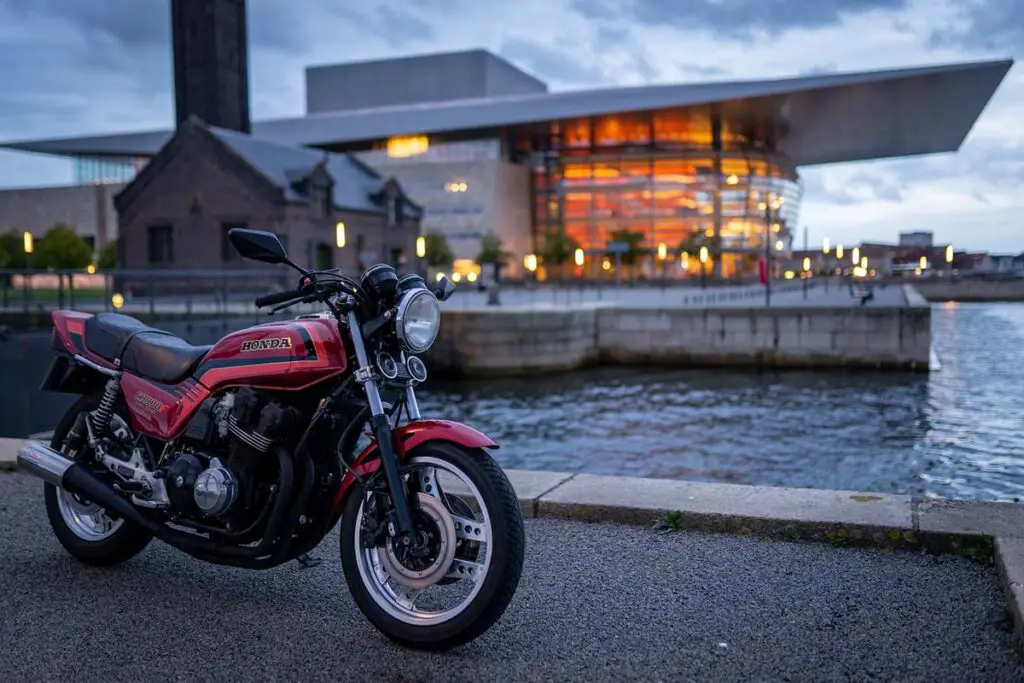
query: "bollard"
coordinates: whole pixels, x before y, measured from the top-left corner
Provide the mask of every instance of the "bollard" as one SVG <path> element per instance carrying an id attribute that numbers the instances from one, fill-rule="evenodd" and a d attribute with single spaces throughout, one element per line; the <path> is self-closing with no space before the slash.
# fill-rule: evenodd
<path id="1" fill-rule="evenodd" d="M 499 286 L 495 283 L 488 283 L 486 291 L 486 304 L 489 306 L 496 306 L 500 305 Z"/>

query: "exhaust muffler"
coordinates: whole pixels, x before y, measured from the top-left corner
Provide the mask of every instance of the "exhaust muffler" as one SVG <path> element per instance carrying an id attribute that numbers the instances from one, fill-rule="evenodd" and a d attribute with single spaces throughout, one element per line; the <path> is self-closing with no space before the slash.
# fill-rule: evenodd
<path id="1" fill-rule="evenodd" d="M 147 519 L 130 503 L 119 495 L 114 489 L 99 479 L 84 467 L 43 443 L 36 441 L 28 441 L 18 450 L 17 463 L 20 469 L 56 487 L 81 496 L 105 509 L 109 513 L 129 520 L 152 530 L 160 529 L 158 525 Z"/>
<path id="2" fill-rule="evenodd" d="M 75 462 L 40 441 L 28 441 L 19 448 L 17 455 L 17 464 L 20 469 L 56 487 L 63 488 L 63 476 Z"/>

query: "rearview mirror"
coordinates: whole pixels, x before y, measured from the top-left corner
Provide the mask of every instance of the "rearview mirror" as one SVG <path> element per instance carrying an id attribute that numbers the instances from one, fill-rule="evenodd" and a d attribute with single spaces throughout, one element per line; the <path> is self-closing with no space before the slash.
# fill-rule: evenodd
<path id="1" fill-rule="evenodd" d="M 230 230 L 228 234 L 230 242 L 239 254 L 244 258 L 273 264 L 284 263 L 288 262 L 286 251 L 277 236 L 271 232 L 238 228 Z"/>
<path id="2" fill-rule="evenodd" d="M 439 301 L 445 301 L 452 296 L 458 285 L 446 277 L 442 276 L 437 282 L 434 288 L 434 293 Z"/>

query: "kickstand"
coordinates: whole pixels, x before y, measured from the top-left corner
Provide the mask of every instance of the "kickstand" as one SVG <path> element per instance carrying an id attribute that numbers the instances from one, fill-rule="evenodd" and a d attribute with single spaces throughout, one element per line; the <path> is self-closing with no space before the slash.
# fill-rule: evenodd
<path id="1" fill-rule="evenodd" d="M 295 558 L 299 564 L 301 569 L 308 569 L 319 565 L 322 561 L 321 559 L 313 557 L 307 553 L 304 553 Z"/>

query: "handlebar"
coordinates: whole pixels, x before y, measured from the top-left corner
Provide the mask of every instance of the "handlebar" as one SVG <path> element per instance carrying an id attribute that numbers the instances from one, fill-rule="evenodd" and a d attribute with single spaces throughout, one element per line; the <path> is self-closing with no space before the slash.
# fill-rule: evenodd
<path id="1" fill-rule="evenodd" d="M 255 300 L 256 307 L 260 308 L 281 303 L 302 297 L 304 293 L 296 289 L 274 293 L 257 297 Z"/>

